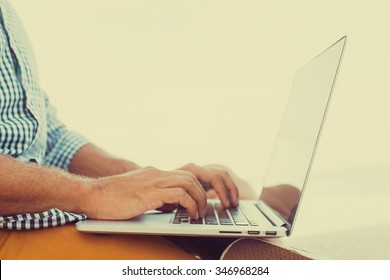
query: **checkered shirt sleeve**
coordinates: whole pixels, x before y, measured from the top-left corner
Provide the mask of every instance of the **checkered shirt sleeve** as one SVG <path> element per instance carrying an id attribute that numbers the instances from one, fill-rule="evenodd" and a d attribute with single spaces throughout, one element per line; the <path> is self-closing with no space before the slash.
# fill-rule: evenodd
<path id="1" fill-rule="evenodd" d="M 39 213 L 29 213 L 7 216 L 0 216 L 0 228 L 8 229 L 13 230 L 23 230 L 38 229 L 59 226 L 63 225 L 69 222 L 75 222 L 88 218 L 83 214 L 76 214 L 64 212 L 58 209 L 54 208 L 47 211 Z"/>
<path id="2" fill-rule="evenodd" d="M 77 132 L 69 131 L 63 123 L 57 118 L 56 113 L 56 109 L 50 104 L 47 96 L 46 95 L 47 113 L 47 133 L 46 152 L 44 160 L 45 164 L 58 167 L 67 171 L 69 168 L 70 163 L 76 152 L 83 146 L 89 142 L 87 139 Z"/>

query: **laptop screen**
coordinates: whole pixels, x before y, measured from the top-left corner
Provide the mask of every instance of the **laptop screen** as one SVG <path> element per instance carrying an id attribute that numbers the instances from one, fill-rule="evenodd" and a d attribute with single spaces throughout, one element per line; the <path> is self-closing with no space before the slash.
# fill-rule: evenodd
<path id="1" fill-rule="evenodd" d="M 263 190 L 260 199 L 272 208 L 293 227 L 296 215 L 309 174 L 325 117 L 346 41 L 346 37 L 343 37 L 298 71 L 293 85 L 270 163 L 263 186 Z"/>

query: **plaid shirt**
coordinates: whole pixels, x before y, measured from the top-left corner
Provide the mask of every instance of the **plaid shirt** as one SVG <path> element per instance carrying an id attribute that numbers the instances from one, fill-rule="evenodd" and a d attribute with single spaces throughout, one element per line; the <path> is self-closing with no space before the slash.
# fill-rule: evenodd
<path id="1" fill-rule="evenodd" d="M 50 104 L 47 96 L 40 86 L 35 60 L 30 43 L 19 19 L 10 3 L 5 0 L 0 0 L 0 127 L 0 154 L 11 156 L 23 162 L 35 162 L 39 164 L 51 165 L 62 169 L 67 170 L 72 158 L 79 148 L 89 142 L 77 133 L 68 131 L 64 125 L 57 119 L 55 108 Z M 35 229 L 61 225 L 86 218 L 83 214 L 79 215 L 63 212 L 58 209 L 51 209 L 42 213 L 29 213 L 10 216 L 0 216 L 0 228 L 17 229 Z"/>

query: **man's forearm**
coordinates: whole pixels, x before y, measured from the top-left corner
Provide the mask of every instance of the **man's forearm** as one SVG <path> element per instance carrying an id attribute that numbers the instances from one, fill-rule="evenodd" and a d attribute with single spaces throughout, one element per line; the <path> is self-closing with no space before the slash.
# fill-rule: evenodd
<path id="1" fill-rule="evenodd" d="M 96 146 L 92 144 L 87 144 L 78 150 L 71 162 L 69 168 L 69 172 L 79 175 L 95 178 L 110 176 L 125 173 L 139 168 L 139 166 L 134 163 L 114 157 L 108 154 L 101 149 Z"/>
<path id="2" fill-rule="evenodd" d="M 72 175 L 58 169 L 47 167 L 40 167 L 36 165 L 22 163 L 10 158 L 0 155 L 0 215 L 9 215 L 21 213 L 45 211 L 55 207 L 67 212 L 80 213 L 84 213 L 83 204 L 84 199 L 88 196 L 91 190 L 90 188 L 89 179 Z"/>

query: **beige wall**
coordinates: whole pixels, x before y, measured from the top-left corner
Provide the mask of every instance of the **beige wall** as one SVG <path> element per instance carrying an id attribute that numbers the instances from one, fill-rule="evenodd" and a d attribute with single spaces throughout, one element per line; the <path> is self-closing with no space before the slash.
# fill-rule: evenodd
<path id="1" fill-rule="evenodd" d="M 346 52 L 314 168 L 313 174 L 348 168 L 388 168 L 390 161 L 390 114 L 388 109 L 390 102 L 390 41 L 388 29 L 390 1 L 152 1 L 112 0 L 108 1 L 74 0 L 13 0 L 14 5 L 25 24 L 36 52 L 42 84 L 59 110 L 59 114 L 69 127 L 82 132 L 93 141 L 113 153 L 133 160 L 143 165 L 154 165 L 161 168 L 169 169 L 190 161 L 201 164 L 217 162 L 227 164 L 254 185 L 259 185 L 265 173 L 295 70 L 312 58 L 344 34 L 349 36 Z"/>

